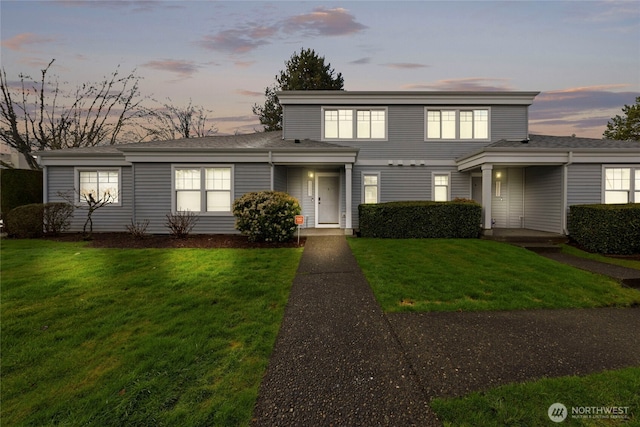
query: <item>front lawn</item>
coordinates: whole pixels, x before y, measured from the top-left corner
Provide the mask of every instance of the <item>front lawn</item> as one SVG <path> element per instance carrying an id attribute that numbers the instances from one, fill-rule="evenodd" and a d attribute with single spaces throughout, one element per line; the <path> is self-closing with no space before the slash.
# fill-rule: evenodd
<path id="1" fill-rule="evenodd" d="M 388 312 L 418 311 L 499 310 L 617 306 L 627 306 L 640 304 L 640 292 L 622 287 L 613 280 L 558 263 L 521 248 L 498 242 L 469 239 L 385 239 L 351 238 L 349 243 L 356 258 L 383 309 Z"/>
<path id="2" fill-rule="evenodd" d="M 83 243 L 1 240 L 2 301 L 1 419 L 3 425 L 181 425 L 249 425 L 259 385 L 274 344 L 302 249 L 166 249 L 126 250 L 89 248 Z"/>
<path id="3" fill-rule="evenodd" d="M 640 408 L 640 368 L 635 367 L 604 372 L 581 377 L 547 378 L 526 383 L 510 384 L 483 392 L 477 392 L 461 398 L 435 399 L 431 402 L 431 407 L 446 427 L 453 426 L 546 426 L 551 425 L 574 426 L 609 426 L 627 423 L 636 425 Z M 559 424 L 552 422 L 548 414 L 549 407 L 556 403 L 562 403 L 567 409 L 567 418 Z"/>

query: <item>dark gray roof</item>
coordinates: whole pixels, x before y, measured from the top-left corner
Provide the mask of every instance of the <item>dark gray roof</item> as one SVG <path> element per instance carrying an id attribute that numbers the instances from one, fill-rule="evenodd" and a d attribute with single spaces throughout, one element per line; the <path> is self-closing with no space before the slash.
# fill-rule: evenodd
<path id="1" fill-rule="evenodd" d="M 530 135 L 528 142 L 524 144 L 522 141 L 506 140 L 500 140 L 487 146 L 486 149 L 496 148 L 519 149 L 523 148 L 528 149 L 635 149 L 640 149 L 640 141 L 623 141 L 602 139 L 562 136 Z"/>
<path id="2" fill-rule="evenodd" d="M 58 150 L 39 152 L 38 154 L 45 157 L 50 156 L 67 156 L 100 154 L 98 155 L 112 154 L 116 155 L 128 152 L 141 151 L 229 151 L 240 150 L 244 151 L 285 150 L 353 151 L 357 149 L 324 142 L 305 139 L 301 140 L 283 140 L 281 131 L 248 134 L 211 136 L 207 137 L 145 142 L 137 143 Z"/>
<path id="3" fill-rule="evenodd" d="M 282 131 L 275 131 L 271 132 L 265 132 L 248 134 L 206 137 L 198 138 L 181 139 L 166 141 L 157 141 L 129 144 L 120 146 L 120 150 L 125 152 L 129 151 L 176 150 L 174 149 L 199 150 L 235 150 L 239 149 L 244 150 L 301 149 L 325 149 L 329 150 L 342 149 L 354 150 L 350 147 L 342 147 L 337 145 L 324 142 L 305 139 L 301 140 L 297 143 L 293 140 L 282 140 Z"/>

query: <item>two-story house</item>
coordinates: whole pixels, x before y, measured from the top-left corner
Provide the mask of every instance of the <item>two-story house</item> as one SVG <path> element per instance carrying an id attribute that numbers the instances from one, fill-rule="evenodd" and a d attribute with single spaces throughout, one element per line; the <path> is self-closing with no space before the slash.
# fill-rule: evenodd
<path id="1" fill-rule="evenodd" d="M 40 152 L 39 157 L 44 170 L 45 201 L 61 200 L 60 192 L 103 192 L 110 189 L 116 195 L 115 202 L 95 213 L 94 231 L 123 231 L 131 221 L 149 220 L 149 233 L 168 233 L 165 225 L 167 213 L 189 210 L 200 216 L 195 233 L 235 233 L 232 201 L 248 191 L 271 190 L 285 191 L 299 199 L 307 227 L 344 229 L 347 234 L 358 227 L 358 204 L 403 200 L 424 200 L 445 201 L 457 198 L 474 199 L 483 205 L 483 227 L 488 234 L 494 228 L 524 228 L 566 234 L 566 214 L 571 204 L 640 202 L 640 143 L 579 138 L 530 135 L 528 129 L 528 109 L 538 92 L 438 92 L 288 91 L 277 94 L 283 107 L 283 131 L 230 136 L 221 136 Z M 73 229 L 79 230 L 84 222 L 79 217 L 73 221 Z"/>

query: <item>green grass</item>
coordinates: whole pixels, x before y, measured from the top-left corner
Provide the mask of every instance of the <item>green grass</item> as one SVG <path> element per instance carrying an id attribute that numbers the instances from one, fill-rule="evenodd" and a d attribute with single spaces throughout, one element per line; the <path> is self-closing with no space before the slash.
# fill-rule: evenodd
<path id="1" fill-rule="evenodd" d="M 521 248 L 502 243 L 482 240 L 465 239 L 376 239 L 352 238 L 349 243 L 381 306 L 386 312 L 437 311 L 511 310 L 543 308 L 567 308 L 636 305 L 640 303 L 640 292 L 622 287 L 613 280 L 558 263 Z"/>
<path id="2" fill-rule="evenodd" d="M 579 249 L 573 246 L 567 245 L 562 245 L 562 252 L 584 258 L 606 263 L 640 270 L 640 261 L 635 260 L 631 259 L 621 258 L 616 258 L 587 252 Z"/>
<path id="3" fill-rule="evenodd" d="M 276 249 L 248 250 L 224 249 L 124 250 L 87 248 L 84 243 L 60 243 L 45 241 L 1 241 L 2 377 L 0 387 L 2 398 L 1 417 L 3 425 L 61 425 L 140 426 L 249 425 L 260 382 L 272 350 L 302 249 Z"/>
<path id="4" fill-rule="evenodd" d="M 628 407 L 629 418 L 624 425 L 639 425 L 640 397 L 640 368 L 636 367 L 613 371 L 609 371 L 582 377 L 564 377 L 551 379 L 547 378 L 531 382 L 505 385 L 485 392 L 477 392 L 461 398 L 435 399 L 431 402 L 431 406 L 445 426 L 488 426 L 547 426 L 551 425 L 574 426 L 606 426 L 619 425 L 624 422 L 619 419 L 586 419 L 572 418 L 573 407 Z M 556 402 L 566 405 L 569 415 L 564 422 L 557 424 L 550 421 L 547 412 L 549 407 Z"/>

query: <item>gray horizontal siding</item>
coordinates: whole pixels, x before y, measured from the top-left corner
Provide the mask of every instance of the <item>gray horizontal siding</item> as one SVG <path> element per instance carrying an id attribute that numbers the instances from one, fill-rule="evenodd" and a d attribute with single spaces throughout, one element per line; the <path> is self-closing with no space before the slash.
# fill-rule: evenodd
<path id="1" fill-rule="evenodd" d="M 169 232 L 165 225 L 167 219 L 166 215 L 171 213 L 171 164 L 167 163 L 143 163 L 135 165 L 135 194 L 136 198 L 135 211 L 137 221 L 149 220 L 148 232 L 154 234 L 166 234 Z"/>
<path id="2" fill-rule="evenodd" d="M 602 193 L 602 164 L 573 164 L 568 167 L 567 188 L 567 202 L 569 206 L 577 204 L 596 204 L 601 203 Z"/>
<path id="3" fill-rule="evenodd" d="M 562 233 L 562 171 L 562 167 L 556 166 L 540 166 L 525 168 L 525 227 L 536 230 L 559 233 Z"/>
<path id="4" fill-rule="evenodd" d="M 121 167 L 121 193 L 119 194 L 120 204 L 114 206 L 108 205 L 95 211 L 92 215 L 94 232 L 124 232 L 133 217 L 132 167 Z M 74 167 L 50 166 L 47 169 L 47 200 L 51 202 L 66 201 L 59 193 L 72 194 L 79 188 L 79 183 L 74 182 L 75 178 Z M 81 232 L 87 217 L 87 210 L 76 208 L 72 217 L 69 232 Z"/>
<path id="5" fill-rule="evenodd" d="M 283 126 L 284 131 L 283 135 L 285 139 L 305 139 L 320 140 L 321 136 L 321 106 L 317 105 L 284 105 L 283 110 L 284 121 Z"/>
<path id="6" fill-rule="evenodd" d="M 505 106 L 499 105 L 491 107 L 491 136 L 493 141 L 504 139 L 525 139 L 528 135 L 528 111 L 527 106 Z"/>
<path id="7" fill-rule="evenodd" d="M 149 220 L 148 232 L 155 234 L 166 234 L 170 231 L 166 228 L 167 216 L 172 210 L 172 196 L 171 192 L 172 184 L 172 165 L 168 163 L 143 163 L 135 165 L 136 179 L 136 219 L 140 221 Z M 266 190 L 270 190 L 270 168 L 268 164 L 250 164 L 245 163 L 234 165 L 234 200 L 247 192 Z M 204 215 L 199 215 L 198 221 L 192 233 L 238 233 L 234 226 L 235 222 L 233 215 Z"/>
<path id="8" fill-rule="evenodd" d="M 425 142 L 425 116 L 425 106 L 419 105 L 388 105 L 387 141 L 339 141 L 335 144 L 360 148 L 359 159 L 405 160 L 454 159 L 480 149 L 491 142 L 502 139 L 523 139 L 528 135 L 527 106 L 491 106 L 491 133 L 492 141 L 488 142 L 457 141 L 445 142 Z M 286 105 L 285 110 L 284 136 L 288 139 L 321 139 L 321 105 Z"/>
<path id="9" fill-rule="evenodd" d="M 276 191 L 287 192 L 287 168 L 284 166 L 274 166 L 274 190 Z"/>

